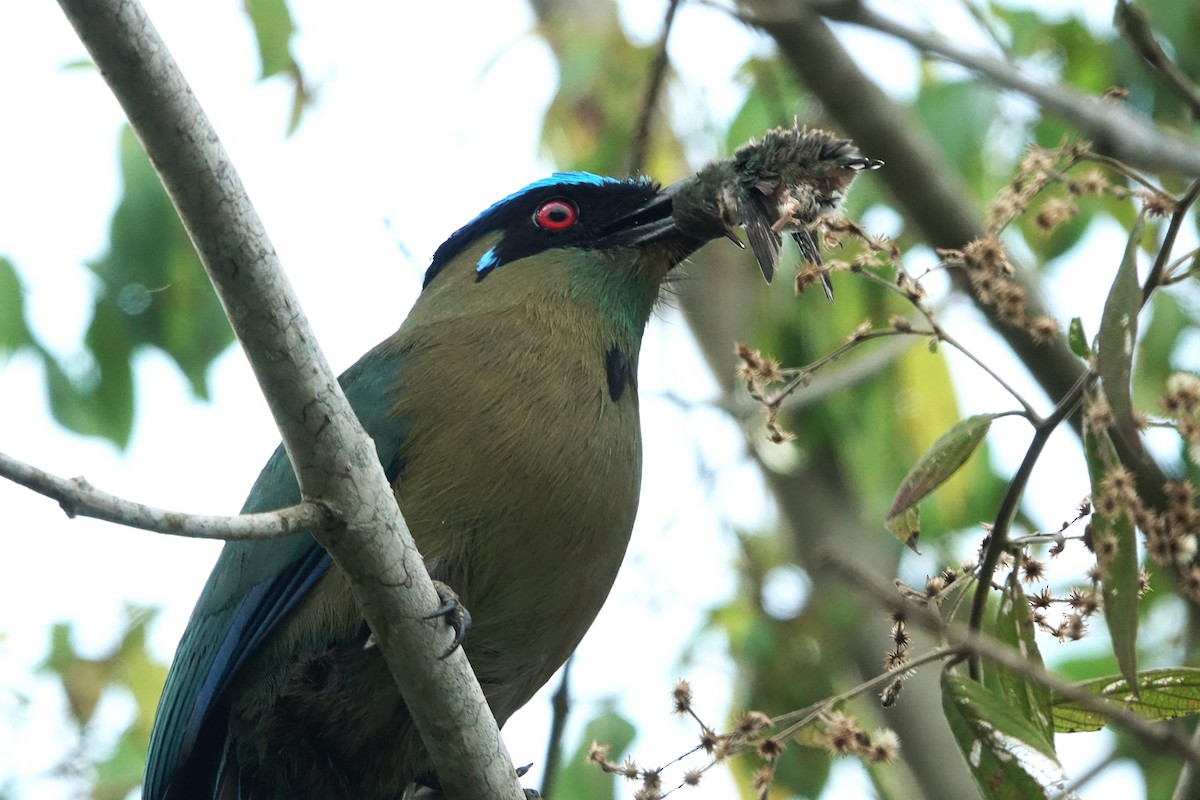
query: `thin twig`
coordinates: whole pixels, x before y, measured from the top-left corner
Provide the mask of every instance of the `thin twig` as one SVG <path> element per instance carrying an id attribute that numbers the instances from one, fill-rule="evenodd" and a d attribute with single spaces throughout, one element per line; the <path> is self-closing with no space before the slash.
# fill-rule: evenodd
<path id="1" fill-rule="evenodd" d="M 971 0 L 961 0 L 960 4 L 968 14 L 1002 54 L 1007 62 L 1011 63 L 1016 60 L 1008 44 L 1000 34 L 993 20 L 989 19 L 986 11 Z"/>
<path id="2" fill-rule="evenodd" d="M 551 797 L 557 772 L 562 758 L 563 740 L 567 718 L 570 710 L 570 672 L 574 656 L 572 655 L 563 666 L 559 684 L 551 699 L 552 717 L 542 780 L 541 793 L 544 797 Z"/>
<path id="3" fill-rule="evenodd" d="M 978 574 L 978 582 L 972 605 L 969 623 L 970 631 L 980 630 L 993 575 L 1002 554 L 1008 545 L 1008 531 L 1034 467 L 1047 441 L 1057 428 L 1077 407 L 1089 382 L 1089 376 L 1084 374 L 1066 396 L 1062 398 L 1051 415 L 1038 425 L 1025 456 L 1009 484 L 997 512 Z M 971 678 L 979 679 L 979 661 L 973 657 L 970 666 Z"/>
<path id="4" fill-rule="evenodd" d="M 815 0 L 804 5 L 805 9 L 838 21 L 850 23 L 875 30 L 906 42 L 921 51 L 942 57 L 969 69 L 1000 86 L 1018 91 L 1035 101 L 1044 109 L 1068 120 L 1119 159 L 1140 165 L 1153 171 L 1176 171 L 1189 176 L 1200 176 L 1200 151 L 1190 139 L 1161 131 L 1151 122 L 1118 103 L 1100 101 L 1094 97 L 1066 86 L 1042 83 L 1003 60 L 974 53 L 932 33 L 915 30 L 877 13 L 858 0 Z"/>
<path id="5" fill-rule="evenodd" d="M 838 705 L 883 688 L 898 679 L 904 678 L 913 670 L 928 663 L 950 659 L 960 653 L 960 648 L 943 646 L 930 650 L 857 685 L 850 689 L 802 709 L 785 713 L 772 719 L 772 726 L 787 726 L 776 734 L 779 738 L 786 739 L 813 722 L 819 715 L 834 709 Z"/>
<path id="6" fill-rule="evenodd" d="M 1147 302 L 1155 289 L 1161 284 L 1175 241 L 1190 208 L 1200 195 L 1200 179 L 1193 181 L 1183 196 L 1178 200 L 1154 263 L 1143 287 L 1142 307 Z"/>
<path id="7" fill-rule="evenodd" d="M 1188 278 L 1188 274 L 1176 275 L 1175 271 L 1184 264 L 1195 259 L 1200 252 L 1200 246 L 1192 249 L 1175 259 L 1167 265 L 1161 284 L 1164 286 L 1172 285 Z"/>
<path id="8" fill-rule="evenodd" d="M 1074 780 L 1055 796 L 1052 800 L 1078 800 L 1077 792 L 1112 766 L 1120 758 L 1125 757 L 1114 746 L 1107 755 Z"/>
<path id="9" fill-rule="evenodd" d="M 1118 0 L 1115 18 L 1116 23 L 1148 66 L 1159 76 L 1167 87 L 1189 107 L 1194 118 L 1200 118 L 1200 92 L 1187 75 L 1164 51 L 1151 30 L 1149 19 L 1144 10 L 1123 0 Z"/>
<path id="10" fill-rule="evenodd" d="M 922 302 L 891 281 L 886 280 L 869 270 L 863 270 L 860 274 L 909 301 L 926 320 L 933 336 L 955 349 L 981 369 L 1016 400 L 1024 409 L 1026 417 L 1036 425 L 1041 420 L 1034 407 L 994 370 L 985 362 L 947 333 L 937 320 L 933 312 Z M 918 282 L 910 276 L 905 268 L 897 261 L 897 267 L 914 286 Z"/>
<path id="11" fill-rule="evenodd" d="M 88 517 L 143 530 L 183 537 L 232 541 L 276 538 L 303 531 L 309 532 L 327 530 L 342 524 L 341 515 L 328 504 L 317 501 L 306 501 L 278 511 L 232 516 L 189 514 L 153 507 L 118 497 L 98 489 L 81 477 L 66 479 L 47 472 L 0 452 L 0 476 L 58 502 L 68 517 Z"/>
<path id="12" fill-rule="evenodd" d="M 669 61 L 667 49 L 669 38 L 680 0 L 669 0 L 663 25 L 663 29 L 655 56 L 649 69 L 649 80 L 644 99 L 638 114 L 629 147 L 629 170 L 631 174 L 638 173 L 645 169 L 648 150 L 651 124 L 661 91 Z"/>
<path id="13" fill-rule="evenodd" d="M 1192 762 L 1184 763 L 1171 796 L 1171 800 L 1189 800 L 1195 797 L 1197 786 L 1197 782 L 1200 773 Z M 1193 730 L 1192 741 L 1194 747 L 1200 748 L 1200 724 Z"/>
<path id="14" fill-rule="evenodd" d="M 1183 758 L 1191 764 L 1200 766 L 1200 749 L 1169 725 L 1152 723 L 1140 717 L 1120 704 L 1099 696 L 1068 681 L 1029 659 L 1013 648 L 960 624 L 948 623 L 935 611 L 924 604 L 906 598 L 884 580 L 831 550 L 826 550 L 822 555 L 823 564 L 844 576 L 848 580 L 865 591 L 881 604 L 903 612 L 908 620 L 937 632 L 951 645 L 985 658 L 1028 681 L 1040 684 L 1059 696 L 1103 717 L 1114 726 L 1128 733 L 1153 750 L 1170 752 Z"/>

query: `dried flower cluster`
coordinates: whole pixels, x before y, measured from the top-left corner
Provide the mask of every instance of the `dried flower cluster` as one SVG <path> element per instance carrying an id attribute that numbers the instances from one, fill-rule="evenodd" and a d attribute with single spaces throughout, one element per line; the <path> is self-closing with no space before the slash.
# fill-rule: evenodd
<path id="1" fill-rule="evenodd" d="M 786 379 L 776 360 L 762 355 L 760 351 L 754 349 L 743 343 L 738 343 L 735 349 L 739 362 L 736 373 L 739 380 L 744 382 L 748 393 L 752 398 L 762 404 L 766 412 L 767 438 L 774 443 L 781 443 L 793 437 L 779 423 L 780 407 L 785 394 L 781 392 L 769 394 L 769 387 L 773 384 L 781 382 Z"/>
<path id="2" fill-rule="evenodd" d="M 1174 373 L 1167 381 L 1165 393 L 1160 400 L 1160 407 L 1172 423 L 1188 447 L 1191 460 L 1196 463 L 1200 463 L 1200 377 L 1186 373 Z"/>
<path id="3" fill-rule="evenodd" d="M 818 725 L 824 738 L 824 744 L 830 752 L 836 755 L 852 754 L 860 756 L 869 764 L 874 764 L 888 762 L 894 759 L 898 751 L 898 739 L 893 731 L 883 729 L 871 734 L 861 728 L 854 717 L 839 711 L 835 711 L 823 716 Z"/>
<path id="4" fill-rule="evenodd" d="M 836 271 L 860 272 L 866 269 L 900 262 L 900 252 L 895 243 L 885 237 L 873 236 L 855 222 L 843 217 L 825 216 L 820 221 L 826 249 L 837 246 L 839 242 L 838 234 L 858 240 L 864 247 L 863 251 L 850 261 L 830 259 L 819 265 L 808 260 L 802 264 L 796 275 L 794 286 L 796 295 L 802 294 L 807 288 L 822 283 L 824 276 Z"/>
<path id="5" fill-rule="evenodd" d="M 1049 316 L 1031 315 L 1027 310 L 1027 289 L 1014 279 L 1014 271 L 1004 247 L 997 234 L 991 233 L 970 242 L 962 249 L 941 249 L 937 251 L 944 267 L 962 269 L 969 279 L 973 292 L 980 303 L 994 310 L 999 318 L 1009 324 L 1025 330 L 1036 343 L 1048 343 L 1059 334 L 1059 324 Z"/>
<path id="6" fill-rule="evenodd" d="M 690 716 L 697 724 L 699 731 L 698 744 L 690 751 L 659 767 L 645 769 L 630 757 L 619 763 L 608 758 L 610 746 L 593 742 L 587 759 L 607 773 L 640 783 L 634 794 L 635 800 L 658 800 L 686 786 L 697 786 L 708 769 L 737 755 L 754 753 L 764 764 L 752 777 L 752 790 L 756 798 L 766 800 L 773 784 L 777 760 L 784 750 L 785 742 L 804 730 L 803 743 L 821 747 L 836 755 L 855 754 L 872 764 L 893 760 L 898 750 L 898 739 L 892 731 L 884 730 L 869 734 L 859 728 L 855 719 L 837 711 L 818 711 L 806 716 L 803 722 L 787 725 L 758 711 L 746 711 L 737 717 L 728 732 L 719 734 L 701 720 L 694 710 L 692 688 L 686 680 L 679 680 L 672 691 L 672 703 L 675 714 Z M 702 766 L 685 769 L 676 786 L 664 790 L 663 773 L 694 754 L 703 754 L 707 760 Z"/>

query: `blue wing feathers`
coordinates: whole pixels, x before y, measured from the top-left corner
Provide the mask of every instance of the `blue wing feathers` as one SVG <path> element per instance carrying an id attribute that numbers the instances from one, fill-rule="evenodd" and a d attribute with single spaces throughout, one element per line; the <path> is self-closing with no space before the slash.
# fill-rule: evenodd
<path id="1" fill-rule="evenodd" d="M 201 776 L 208 786 L 171 786 L 175 778 L 188 768 L 192 759 L 212 758 L 215 771 L 227 754 L 223 720 L 218 718 L 224 694 L 248 659 L 321 578 L 331 563 L 329 554 L 306 532 L 274 540 L 226 543 L 188 623 L 163 691 L 147 757 L 144 800 L 162 800 L 180 795 L 196 796 L 197 789 L 209 797 L 216 789 L 217 772 Z M 351 404 L 368 434 L 374 439 L 381 464 L 395 466 L 404 431 L 390 413 L 401 357 L 384 343 L 363 357 L 339 379 Z M 283 508 L 300 501 L 299 488 L 283 447 L 278 448 L 262 471 L 243 508 L 243 513 Z"/>

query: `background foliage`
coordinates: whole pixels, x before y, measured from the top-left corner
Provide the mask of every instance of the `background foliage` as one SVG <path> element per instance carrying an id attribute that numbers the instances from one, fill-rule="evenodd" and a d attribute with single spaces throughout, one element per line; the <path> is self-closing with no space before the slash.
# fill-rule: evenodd
<path id="1" fill-rule="evenodd" d="M 1012 420 L 997 420 L 980 453 L 921 507 L 922 560 L 906 553 L 881 525 L 899 484 L 930 445 L 968 413 L 1009 411 L 1013 400 L 959 358 L 902 338 L 871 344 L 822 372 L 784 408 L 784 424 L 795 437 L 782 445 L 766 444 L 761 417 L 736 380 L 732 341 L 744 341 L 786 365 L 806 365 L 841 344 L 865 318 L 880 324 L 912 307 L 888 288 L 839 272 L 833 306 L 813 292 L 764 291 L 742 253 L 717 245 L 702 251 L 676 295 L 722 391 L 713 404 L 738 420 L 779 512 L 769 530 L 737 530 L 736 593 L 708 611 L 706 628 L 723 636 L 735 667 L 731 720 L 744 708 L 775 715 L 812 705 L 877 674 L 893 638 L 882 609 L 865 591 L 823 567 L 817 555 L 830 546 L 883 577 L 898 575 L 923 591 L 925 576 L 975 557 L 1011 479 L 1013 453 L 1022 454 L 1030 431 Z M 723 25 L 754 18 L 761 44 L 740 67 L 738 107 L 724 118 L 706 109 L 668 65 L 643 164 L 630 161 L 659 42 L 633 39 L 612 2 L 531 0 L 536 27 L 558 66 L 557 87 L 541 123 L 547 157 L 559 167 L 622 175 L 635 166 L 667 182 L 773 126 L 799 121 L 845 132 L 888 166 L 856 183 L 846 214 L 895 242 L 910 273 L 937 265 L 934 248 L 961 248 L 982 231 L 988 206 L 1013 178 L 1029 143 L 1051 148 L 1081 138 L 1077 120 L 1044 112 L 1036 103 L 925 56 L 911 96 L 874 96 L 869 79 L 846 68 L 886 40 L 790 7 L 749 1 L 726 8 Z M 176 365 L 197 397 L 206 397 L 208 367 L 230 342 L 228 327 L 177 220 L 133 136 L 124 133 L 118 155 L 124 194 L 112 217 L 108 251 L 89 266 L 96 276 L 93 309 L 77 357 L 66 362 L 39 341 L 26 317 L 20 273 L 31 267 L 0 258 L 0 355 L 32 353 L 42 360 L 51 410 L 62 426 L 124 446 L 137 422 L 135 354 L 156 347 Z M 1069 191 L 1056 185 L 1007 228 L 1003 240 L 1032 296 L 1042 297 L 1065 331 L 1040 344 L 974 303 L 962 282 L 932 275 L 930 304 L 955 335 L 986 352 L 993 368 L 1021 382 L 1040 411 L 1048 414 L 1089 355 L 1087 344 L 1072 356 L 1064 334 L 1070 318 L 1081 317 L 1088 336 L 1100 331 L 1106 294 L 1123 260 L 1120 250 L 1095 244 L 1113 231 L 1132 232 L 1141 206 L 1111 193 L 1075 198 L 1075 211 L 1053 227 L 1039 222 L 1038 209 Z M 1047 781 L 1022 777 L 1029 763 L 987 762 L 972 776 L 958 750 L 985 736 L 980 723 L 1002 726 L 1018 695 L 1031 697 L 1013 716 L 1011 733 L 1052 701 L 1031 683 L 993 670 L 978 684 L 930 665 L 908 682 L 895 708 L 883 710 L 872 693 L 847 705 L 867 729 L 892 727 L 901 741 L 899 761 L 867 769 L 881 797 L 969 797 L 988 792 L 987 769 L 1008 770 L 1002 783 L 1022 796 L 1037 796 Z M 130 608 L 128 630 L 104 657 L 83 657 L 73 646 L 69 622 L 53 629 L 43 670 L 61 682 L 78 742 L 62 773 L 98 798 L 122 797 L 134 790 L 164 667 L 146 655 L 145 632 L 154 612 Z M 1118 27 L 1090 24 L 1070 9 L 1049 11 L 996 3 L 969 6 L 971 31 L 941 31 L 1055 83 L 1097 96 L 1116 86 L 1129 92 L 1123 103 L 1164 130 L 1194 135 L 1194 109 L 1147 67 Z M 1133 404 L 1153 416 L 1172 372 L 1194 369 L 1200 297 L 1194 278 L 1156 294 L 1141 316 L 1131 381 Z M 1150 593 L 1132 606 L 1138 664 L 1163 668 L 1195 664 L 1194 605 L 1174 591 L 1177 569 L 1153 569 Z M 1014 569 L 990 602 L 988 630 L 1005 642 L 1039 648 L 1058 676 L 1085 682 L 1120 671 L 1111 650 L 1036 638 L 1024 616 L 1026 590 Z M 306 77 L 287 3 L 255 0 L 245 6 L 266 79 L 286 84 L 292 104 L 281 126 L 294 131 L 319 97 L 319 82 Z M 565 742 L 553 797 L 612 797 L 615 778 L 584 764 L 591 739 L 609 742 L 614 761 L 634 741 L 632 724 L 611 710 L 589 723 L 581 741 Z M 1164 48 L 1186 75 L 1200 76 L 1200 12 L 1187 3 L 1139 2 Z M 1108 739 L 1102 763 L 1136 769 L 1149 799 L 1173 796 L 1183 761 L 1124 733 Z M 773 767 L 770 797 L 816 797 L 829 785 L 831 757 L 824 749 L 790 745 Z M 102 694 L 127 691 L 137 708 L 126 730 L 102 748 L 92 743 L 92 714 Z M 1051 489 L 1038 494 L 1042 507 L 1018 509 L 1017 531 L 1053 530 L 1075 516 L 1080 499 Z M 1153 453 L 1169 475 L 1196 478 L 1196 461 L 1179 438 L 1155 437 Z M 1086 583 L 1087 555 L 1057 562 L 1049 583 L 1055 596 Z M 770 588 L 782 575 L 798 576 L 809 599 L 783 614 L 772 609 Z M 1165 220 L 1151 218 L 1124 263 L 1132 276 L 1139 244 L 1150 259 L 1164 236 Z M 747 754 L 730 762 L 741 791 L 749 797 L 761 759 Z M 890 155 L 908 146 L 930 155 L 913 180 L 887 179 L 912 163 Z M 1168 171 L 1148 177 L 1172 196 L 1185 192 L 1188 177 Z M 1055 754 L 1049 727 L 1027 734 Z M 1088 642 L 1106 636 L 1098 616 L 1089 623 Z M 916 629 L 917 651 L 935 644 L 936 636 Z M 1083 451 L 1067 468 L 1087 477 Z M 1138 187 L 1118 170 L 1108 176 L 1118 186 Z M 1187 693 L 1171 714 L 1189 712 L 1193 696 Z M 970 700 L 960 717 L 947 697 Z M 1117 634 L 1118 647 L 1134 648 L 1134 638 Z M 938 16 L 915 23 L 937 29 Z M 1183 235 L 1195 239 L 1191 214 Z"/>

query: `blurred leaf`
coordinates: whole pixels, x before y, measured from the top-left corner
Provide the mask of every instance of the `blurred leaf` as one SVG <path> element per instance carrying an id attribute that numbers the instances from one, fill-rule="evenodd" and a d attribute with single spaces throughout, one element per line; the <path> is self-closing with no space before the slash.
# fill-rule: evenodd
<path id="1" fill-rule="evenodd" d="M 981 444 L 989 431 L 993 416 L 986 414 L 971 416 L 960 421 L 938 439 L 911 469 L 897 490 L 886 517 L 885 526 L 904 543 L 914 549 L 919 531 L 917 504 L 940 486 L 963 465 Z"/>
<path id="2" fill-rule="evenodd" d="M 24 290 L 13 264 L 8 258 L 0 257 L 0 356 L 14 352 L 23 347 L 33 344 L 33 338 L 28 327 L 25 314 Z"/>
<path id="3" fill-rule="evenodd" d="M 559 86 L 543 120 L 542 140 L 558 164 L 568 169 L 581 169 L 602 174 L 619 175 L 628 173 L 630 146 L 642 100 L 647 90 L 649 68 L 657 46 L 641 46 L 631 42 L 621 27 L 615 5 L 606 2 L 592 5 L 584 20 L 571 13 L 549 13 L 537 29 L 549 45 L 559 63 Z M 664 133 L 670 130 L 667 109 L 671 76 L 669 68 L 664 87 L 653 115 L 645 173 L 667 181 L 688 171 L 678 139 Z"/>
<path id="4" fill-rule="evenodd" d="M 288 134 L 295 131 L 312 98 L 307 86 L 299 63 L 292 52 L 292 42 L 296 29 L 286 0 L 245 0 L 245 9 L 255 32 L 261 63 L 260 81 L 278 75 L 287 75 L 293 84 L 293 104 L 288 126 Z"/>
<path id="5" fill-rule="evenodd" d="M 96 776 L 92 787 L 91 800 L 124 800 L 132 791 L 140 786 L 142 781 L 149 738 L 140 735 L 131 727 L 121 735 L 113 751 L 96 766 Z"/>
<path id="6" fill-rule="evenodd" d="M 1001 695 L 976 682 L 945 670 L 942 677 L 943 708 L 953 734 L 982 794 L 990 800 L 1029 800 L 1048 797 L 1047 787 L 1061 779 L 1061 768 L 1052 743 L 1037 726 L 1028 720 Z"/>
<path id="7" fill-rule="evenodd" d="M 125 192 L 112 218 L 109 253 L 89 265 L 102 284 L 85 337 L 87 357 L 70 370 L 43 349 L 52 412 L 60 423 L 82 434 L 101 436 L 123 447 L 128 441 L 134 416 L 132 360 L 138 348 L 148 345 L 160 348 L 180 367 L 198 397 L 208 397 L 207 368 L 233 339 L 228 322 L 187 235 L 154 170 L 132 131 L 126 126 L 121 139 L 121 168 Z"/>
<path id="8" fill-rule="evenodd" d="M 41 671 L 57 675 L 67 698 L 73 720 L 80 729 L 88 724 L 103 694 L 112 680 L 111 666 L 106 659 L 86 659 L 75 650 L 71 627 L 63 622 L 52 626 L 50 652 L 39 667 Z"/>
<path id="9" fill-rule="evenodd" d="M 92 793 L 93 800 L 121 800 L 140 784 L 153 719 L 167 670 L 166 665 L 153 660 L 146 647 L 146 629 L 157 614 L 156 610 L 128 605 L 125 610 L 126 621 L 120 640 L 105 653 L 97 658 L 86 658 L 75 649 L 71 625 L 62 623 L 53 626 L 49 653 L 39 667 L 40 671 L 57 676 L 65 693 L 80 742 L 76 749 L 81 753 L 92 749 L 91 740 L 95 733 L 89 724 L 96 708 L 109 691 L 118 690 L 130 693 L 134 697 L 136 713 L 109 753 L 98 759 Z"/>
<path id="10" fill-rule="evenodd" d="M 51 411 L 55 419 L 65 427 L 83 435 L 104 437 L 120 447 L 127 445 L 133 422 L 133 379 L 129 358 L 131 351 L 125 343 L 113 348 L 105 348 L 105 335 L 119 337 L 125 332 L 120 329 L 95 326 L 94 335 L 89 331 L 90 344 L 103 348 L 97 355 L 103 360 L 99 363 L 88 364 L 80 376 L 70 376 L 51 354 L 42 350 Z"/>
<path id="11" fill-rule="evenodd" d="M 1172 357 L 1185 331 L 1196 328 L 1198 319 L 1177 298 L 1173 292 L 1154 292 L 1150 307 L 1150 318 L 1139 339 L 1134 364 L 1132 392 L 1134 406 L 1140 408 L 1156 408 L 1159 399 L 1164 392 L 1167 380 L 1172 372 Z"/>
<path id="12" fill-rule="evenodd" d="M 1136 544 L 1136 531 L 1128 513 L 1120 510 L 1113 516 L 1102 514 L 1097 508 L 1092 515 L 1091 524 L 1093 547 L 1098 548 L 1110 539 L 1114 549 L 1112 556 L 1103 564 L 1104 575 L 1101 588 L 1104 600 L 1104 612 L 1115 656 L 1122 674 L 1131 682 L 1135 681 L 1137 656 L 1136 647 L 1138 624 L 1138 594 L 1139 566 Z M 1102 495 L 1104 478 L 1118 462 L 1116 451 L 1107 432 L 1095 430 L 1084 424 L 1084 448 L 1093 497 L 1098 498 Z"/>
<path id="13" fill-rule="evenodd" d="M 260 79 L 265 79 L 274 75 L 289 71 L 295 63 L 290 51 L 292 37 L 296 31 L 286 0 L 245 0 L 245 9 L 254 29 L 261 62 Z"/>
<path id="14" fill-rule="evenodd" d="M 743 550 L 738 567 L 739 587 L 736 597 L 710 614 L 710 629 L 717 628 L 727 636 L 729 651 L 737 654 L 738 670 L 730 714 L 731 718 L 747 708 L 770 714 L 805 707 L 834 693 L 829 670 L 821 665 L 844 658 L 837 631 L 853 623 L 855 611 L 846 604 L 807 604 L 798 616 L 777 620 L 764 612 L 762 603 L 765 580 L 777 567 L 791 563 L 786 543 L 777 537 L 744 535 L 738 538 Z M 776 763 L 775 790 L 783 796 L 817 797 L 827 782 L 831 764 L 826 750 L 794 748 Z M 730 768 L 741 791 L 751 785 L 753 773 L 761 767 L 761 760 L 751 753 L 731 759 Z"/>
<path id="15" fill-rule="evenodd" d="M 919 553 L 918 544 L 921 530 L 920 523 L 920 511 L 916 505 L 912 505 L 895 512 L 888 516 L 884 522 L 886 529 L 902 543 L 915 552 Z"/>
<path id="16" fill-rule="evenodd" d="M 913 112 L 938 145 L 939 153 L 955 166 L 980 201 L 988 200 L 996 187 L 985 162 L 985 152 L 980 143 L 988 140 L 988 133 L 999 116 L 996 93 L 976 81 L 944 82 L 925 77 L 913 105 Z"/>
<path id="17" fill-rule="evenodd" d="M 617 712 L 611 704 L 606 704 L 598 715 L 587 723 L 572 757 L 559 771 L 555 779 L 555 797 L 568 797 L 574 800 L 610 800 L 614 797 L 615 777 L 587 761 L 593 742 L 609 746 L 608 759 L 620 762 L 637 732 L 635 727 Z"/>
<path id="18" fill-rule="evenodd" d="M 1104 677 L 1077 684 L 1077 688 L 1111 701 L 1149 721 L 1160 721 L 1200 713 L 1200 668 L 1173 667 L 1148 670 L 1138 673 L 1135 678 L 1136 693 L 1129 691 L 1129 682 L 1121 676 Z M 1056 732 L 1074 732 L 1098 730 L 1106 724 L 1107 718 L 1055 693 L 1051 699 Z"/>
<path id="19" fill-rule="evenodd" d="M 1080 317 L 1073 317 L 1070 323 L 1068 335 L 1068 343 L 1073 353 L 1081 358 L 1085 359 L 1089 357 L 1091 350 Z"/>
<path id="20" fill-rule="evenodd" d="M 1142 300 L 1140 288 L 1137 281 L 1136 258 L 1143 231 L 1143 220 L 1140 216 L 1130 234 L 1125 251 L 1104 306 L 1097 342 L 1097 366 L 1105 396 L 1115 415 L 1117 429 L 1129 440 L 1135 439 L 1137 435 L 1130 390 L 1133 353 L 1137 335 L 1137 320 Z"/>
<path id="21" fill-rule="evenodd" d="M 1044 666 L 1036 641 L 1035 630 L 1029 604 L 1021 584 L 1020 570 L 1014 569 L 1009 572 L 991 633 L 998 640 L 1020 654 L 1033 665 Z M 1050 693 L 1043 685 L 1011 671 L 996 666 L 986 665 L 988 672 L 995 674 L 999 692 L 1016 712 L 1035 727 L 1046 741 L 1052 741 L 1053 733 Z"/>
<path id="22" fill-rule="evenodd" d="M 769 129 L 779 126 L 791 124 L 794 118 L 802 113 L 808 103 L 807 95 L 797 86 L 793 72 L 777 58 L 767 59 L 754 58 L 749 60 L 739 68 L 738 77 L 747 84 L 747 92 L 742 105 L 731 122 L 725 134 L 725 149 L 729 154 L 752 139 L 756 139 Z"/>

